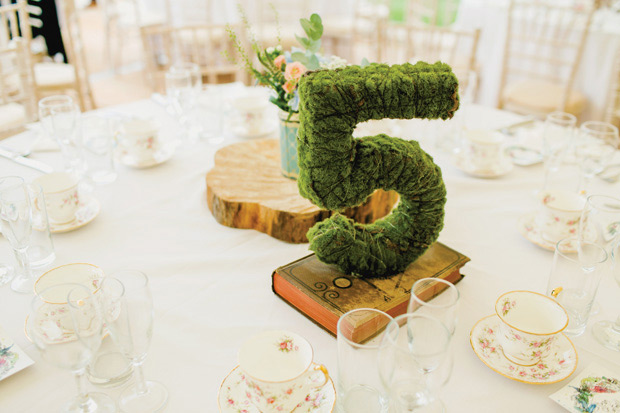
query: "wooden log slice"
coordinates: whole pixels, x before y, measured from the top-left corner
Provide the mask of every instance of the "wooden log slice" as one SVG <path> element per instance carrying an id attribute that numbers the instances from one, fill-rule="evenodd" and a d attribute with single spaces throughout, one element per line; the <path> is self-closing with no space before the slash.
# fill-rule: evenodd
<path id="1" fill-rule="evenodd" d="M 297 181 L 283 177 L 280 170 L 279 141 L 272 139 L 260 139 L 233 144 L 218 150 L 215 155 L 215 167 L 206 174 L 207 200 L 208 206 L 216 220 L 221 224 L 229 227 L 258 230 L 278 239 L 292 243 L 307 243 L 306 232 L 316 223 L 330 216 L 333 212 L 322 210 L 298 194 Z M 388 214 L 398 200 L 397 192 L 378 190 L 363 204 L 357 207 L 347 209 L 344 214 L 359 222 L 369 223 Z"/>

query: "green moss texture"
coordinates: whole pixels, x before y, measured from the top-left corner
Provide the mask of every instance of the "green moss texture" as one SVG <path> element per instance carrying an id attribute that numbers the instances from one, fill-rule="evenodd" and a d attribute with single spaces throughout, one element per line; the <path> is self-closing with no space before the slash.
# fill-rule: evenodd
<path id="1" fill-rule="evenodd" d="M 310 247 L 321 261 L 336 265 L 345 273 L 363 276 L 388 276 L 401 272 L 422 254 L 436 240 L 443 225 L 446 192 L 440 169 L 415 141 L 408 141 L 383 134 L 356 139 L 351 135 L 357 124 L 372 119 L 451 118 L 458 107 L 458 82 L 448 65 L 441 63 L 429 64 L 421 62 L 414 64 L 393 65 L 373 64 L 366 67 L 352 66 L 341 69 L 309 72 L 300 80 L 300 126 L 297 139 L 300 174 L 298 181 L 300 194 L 321 208 L 336 211 L 361 204 L 378 188 L 398 191 L 401 200 L 391 214 L 371 224 L 363 225 L 337 214 L 317 224 L 308 231 Z"/>

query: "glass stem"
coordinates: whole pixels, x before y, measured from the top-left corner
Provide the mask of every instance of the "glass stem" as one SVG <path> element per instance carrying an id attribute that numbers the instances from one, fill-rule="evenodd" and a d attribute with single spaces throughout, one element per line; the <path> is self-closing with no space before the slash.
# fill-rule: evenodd
<path id="1" fill-rule="evenodd" d="M 140 395 L 147 393 L 148 391 L 145 378 L 143 372 L 142 363 L 134 363 L 134 369 L 136 373 L 136 384 L 137 394 Z"/>
<path id="2" fill-rule="evenodd" d="M 18 265 L 18 277 L 20 274 L 23 278 L 28 279 L 32 278 L 31 268 L 30 267 L 30 263 L 27 254 L 27 247 L 22 249 L 16 249 L 14 250 L 16 258 Z"/>
<path id="3" fill-rule="evenodd" d="M 80 407 L 82 411 L 87 411 L 87 405 L 89 398 L 88 394 L 84 388 L 84 376 L 85 370 L 81 369 L 74 373 L 78 390 L 78 402 Z"/>
<path id="4" fill-rule="evenodd" d="M 612 327 L 614 331 L 620 334 L 620 315 L 619 315 Z"/>

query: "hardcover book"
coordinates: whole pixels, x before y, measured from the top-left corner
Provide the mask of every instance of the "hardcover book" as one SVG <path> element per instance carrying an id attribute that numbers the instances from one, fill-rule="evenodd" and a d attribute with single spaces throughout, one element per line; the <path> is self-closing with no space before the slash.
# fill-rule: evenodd
<path id="1" fill-rule="evenodd" d="M 394 317 L 406 313 L 413 283 L 420 278 L 438 277 L 456 284 L 463 276 L 459 269 L 469 261 L 468 257 L 440 243 L 436 242 L 418 259 L 403 272 L 394 276 L 382 278 L 360 278 L 342 273 L 337 267 L 323 263 L 313 254 L 278 268 L 272 273 L 272 288 L 275 294 L 333 335 L 336 335 L 338 318 L 349 311 L 358 308 L 374 308 L 385 312 Z M 426 289 L 417 292 L 423 299 L 428 300 L 441 292 L 436 289 Z M 360 320 L 361 324 L 372 320 Z"/>

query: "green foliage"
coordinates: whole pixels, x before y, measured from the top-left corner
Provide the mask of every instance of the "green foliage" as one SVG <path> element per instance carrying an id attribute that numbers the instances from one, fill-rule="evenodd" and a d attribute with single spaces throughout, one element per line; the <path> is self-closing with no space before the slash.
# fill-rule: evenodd
<path id="1" fill-rule="evenodd" d="M 390 66 L 374 63 L 366 67 L 352 66 L 341 69 L 309 72 L 300 80 L 300 126 L 297 140 L 300 171 L 298 182 L 300 194 L 322 208 L 336 211 L 361 204 L 377 189 L 397 190 L 402 200 L 388 217 L 367 225 L 357 223 L 339 214 L 317 224 L 307 232 L 311 248 L 323 262 L 335 264 L 344 272 L 366 276 L 387 276 L 400 272 L 421 255 L 436 240 L 443 225 L 446 191 L 441 175 L 441 170 L 416 142 L 380 135 L 354 139 L 352 133 L 358 123 L 372 119 L 451 118 L 458 107 L 457 80 L 448 65 L 440 63 L 432 65 L 420 61 L 415 65 L 407 64 Z"/>

